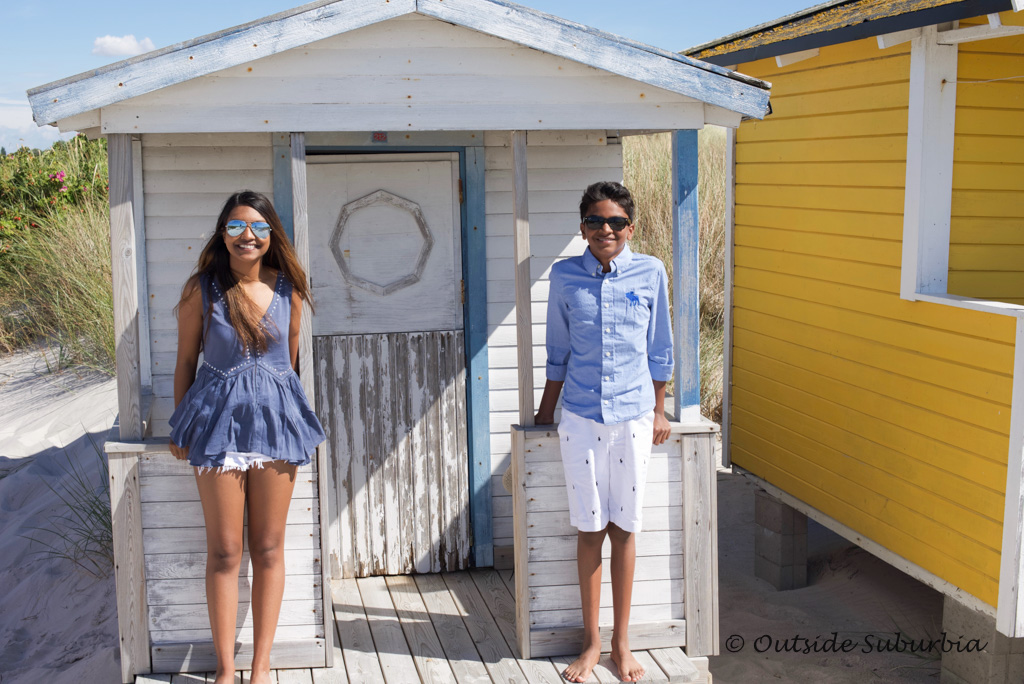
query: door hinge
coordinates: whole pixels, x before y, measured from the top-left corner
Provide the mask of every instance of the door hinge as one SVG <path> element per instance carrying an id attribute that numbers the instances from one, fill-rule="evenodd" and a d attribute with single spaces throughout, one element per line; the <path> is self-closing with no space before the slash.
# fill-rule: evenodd
<path id="1" fill-rule="evenodd" d="M 464 203 L 463 180 L 459 177 L 458 181 L 459 205 L 465 204 Z"/>

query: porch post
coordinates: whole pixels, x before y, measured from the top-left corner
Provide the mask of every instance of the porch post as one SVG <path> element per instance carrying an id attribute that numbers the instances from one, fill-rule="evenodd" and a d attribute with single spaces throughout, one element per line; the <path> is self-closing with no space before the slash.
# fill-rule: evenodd
<path id="1" fill-rule="evenodd" d="M 290 142 L 292 198 L 293 240 L 297 258 L 309 277 L 309 250 L 305 137 L 303 132 L 291 133 Z M 299 340 L 299 377 L 309 401 L 315 401 L 313 377 L 311 312 L 309 306 L 302 306 Z"/>
<path id="2" fill-rule="evenodd" d="M 527 131 L 511 131 L 511 146 L 514 184 L 513 189 L 513 244 L 515 268 L 515 290 L 518 367 L 519 424 L 523 426 L 534 425 L 534 384 L 532 316 L 530 286 L 531 286 L 527 162 Z"/>
<path id="3" fill-rule="evenodd" d="M 329 470 L 326 464 L 326 449 L 322 444 L 317 450 L 314 458 L 317 472 L 317 499 L 320 524 L 321 590 L 324 624 L 325 654 L 325 667 L 330 668 L 334 665 L 334 632 L 332 604 L 330 588 L 330 542 L 328 508 L 328 494 Z M 294 132 L 290 134 L 291 226 L 296 255 L 307 276 L 307 286 L 310 271 L 305 136 L 303 132 Z M 309 305 L 304 305 L 301 312 L 298 346 L 299 378 L 309 402 L 315 406 L 316 399 L 315 395 L 311 311 Z M 282 196 L 283 186 L 276 178 L 279 167 L 276 160 L 284 151 L 281 139 L 275 139 L 275 200 Z"/>
<path id="4" fill-rule="evenodd" d="M 110 225 L 116 368 L 118 392 L 118 428 L 120 441 L 142 440 L 141 387 L 139 324 L 139 296 L 135 247 L 133 148 L 130 134 L 109 134 L 108 139 Z M 150 672 L 149 631 L 141 541 L 142 529 L 137 454 L 119 454 L 108 458 L 112 529 L 122 681 L 129 684 L 137 674 Z"/>
<path id="5" fill-rule="evenodd" d="M 133 209 L 134 190 L 132 141 L 130 134 L 109 134 L 108 139 L 109 198 L 116 371 L 117 376 L 120 440 L 127 441 L 142 439 L 140 348 L 138 315 L 139 309 Z"/>
<path id="6" fill-rule="evenodd" d="M 680 422 L 694 422 L 700 420 L 699 308 L 699 263 L 698 240 L 699 227 L 697 198 L 698 176 L 698 134 L 696 130 L 677 130 L 672 133 L 673 260 L 673 308 L 675 380 L 674 403 L 675 418 Z"/>

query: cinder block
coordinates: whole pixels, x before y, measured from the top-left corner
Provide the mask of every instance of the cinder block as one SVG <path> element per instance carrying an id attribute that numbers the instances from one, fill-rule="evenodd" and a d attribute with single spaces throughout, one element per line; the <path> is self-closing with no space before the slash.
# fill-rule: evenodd
<path id="1" fill-rule="evenodd" d="M 981 652 L 958 652 L 955 648 L 942 654 L 942 670 L 940 682 L 957 684 L 961 681 L 980 684 L 1002 684 L 1024 681 L 1024 653 L 1020 653 L 1024 639 L 1010 639 L 996 632 L 995 618 L 976 611 L 946 595 L 943 605 L 943 630 L 951 640 L 959 640 L 965 645 L 970 640 L 976 639 L 982 645 L 988 644 Z"/>
<path id="2" fill-rule="evenodd" d="M 783 534 L 806 534 L 807 528 L 807 520 L 805 515 L 762 490 L 756 490 L 755 495 L 755 523 L 770 530 Z"/>
<path id="3" fill-rule="evenodd" d="M 778 590 L 789 590 L 806 586 L 806 566 L 803 567 L 803 585 L 797 585 L 794 581 L 795 569 L 794 565 L 781 566 L 762 557 L 755 556 L 755 576 L 766 581 Z"/>

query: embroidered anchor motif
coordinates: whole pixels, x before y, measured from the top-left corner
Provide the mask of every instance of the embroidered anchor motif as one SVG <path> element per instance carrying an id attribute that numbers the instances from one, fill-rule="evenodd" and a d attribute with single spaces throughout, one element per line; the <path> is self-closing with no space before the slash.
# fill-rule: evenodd
<path id="1" fill-rule="evenodd" d="M 636 295 L 634 291 L 630 291 L 626 293 L 626 299 L 630 302 L 630 306 L 638 306 L 640 303 L 640 298 Z"/>

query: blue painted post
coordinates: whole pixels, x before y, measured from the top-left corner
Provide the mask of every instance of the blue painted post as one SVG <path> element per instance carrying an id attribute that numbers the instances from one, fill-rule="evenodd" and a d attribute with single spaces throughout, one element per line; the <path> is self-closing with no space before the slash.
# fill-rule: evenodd
<path id="1" fill-rule="evenodd" d="M 672 132 L 673 257 L 673 307 L 675 379 L 674 411 L 677 421 L 688 422 L 698 419 L 700 415 L 699 312 L 698 191 L 698 132 L 694 130 L 679 130 Z"/>
<path id="2" fill-rule="evenodd" d="M 491 482 L 491 464 L 487 330 L 486 258 L 485 229 L 486 216 L 484 184 L 485 170 L 484 147 L 465 147 L 465 196 L 466 210 L 463 246 L 465 287 L 465 333 L 468 384 L 467 389 L 467 427 L 469 438 L 469 455 L 470 505 L 473 534 L 474 559 L 476 567 L 493 567 L 493 548 Z"/>
<path id="3" fill-rule="evenodd" d="M 273 205 L 279 216 L 289 238 L 294 243 L 293 206 L 290 144 L 290 133 L 273 133 Z"/>

